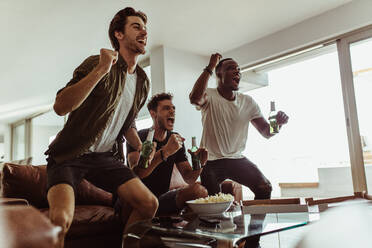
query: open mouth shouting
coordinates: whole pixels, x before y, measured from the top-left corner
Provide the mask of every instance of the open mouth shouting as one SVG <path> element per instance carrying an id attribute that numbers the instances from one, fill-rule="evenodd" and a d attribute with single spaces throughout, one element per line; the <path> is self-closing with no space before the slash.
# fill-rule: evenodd
<path id="1" fill-rule="evenodd" d="M 146 46 L 147 40 L 145 37 L 138 37 L 136 40 L 137 42 L 144 46 Z"/>
<path id="2" fill-rule="evenodd" d="M 166 120 L 168 121 L 166 121 L 168 126 L 173 127 L 174 126 L 175 118 L 174 116 L 170 116 L 172 117 L 168 117 Z"/>
<path id="3" fill-rule="evenodd" d="M 237 74 L 233 76 L 232 80 L 236 85 L 237 87 L 239 85 L 240 79 L 240 74 Z"/>

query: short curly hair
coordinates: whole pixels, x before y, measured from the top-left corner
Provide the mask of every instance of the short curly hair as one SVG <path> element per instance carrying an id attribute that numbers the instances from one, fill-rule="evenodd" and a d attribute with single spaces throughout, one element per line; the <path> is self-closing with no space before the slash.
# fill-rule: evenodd
<path id="1" fill-rule="evenodd" d="M 215 69 L 215 70 L 216 76 L 218 72 L 221 68 L 224 62 L 230 60 L 234 60 L 231 58 L 226 58 L 221 60 L 220 60 L 218 64 Z"/>
<path id="2" fill-rule="evenodd" d="M 167 100 L 171 100 L 173 99 L 173 95 L 170 93 L 158 93 L 160 94 L 153 95 L 149 101 L 147 105 L 147 107 L 149 111 L 151 110 L 156 111 L 158 106 L 158 104 L 160 101 Z"/>
<path id="3" fill-rule="evenodd" d="M 120 47 L 119 43 L 115 36 L 116 31 L 120 32 L 124 32 L 125 26 L 127 22 L 127 17 L 132 16 L 137 16 L 141 18 L 146 25 L 147 21 L 147 17 L 146 14 L 140 11 L 136 11 L 136 10 L 130 7 L 128 7 L 123 9 L 116 13 L 110 24 L 108 33 L 112 45 L 115 50 L 118 51 Z"/>

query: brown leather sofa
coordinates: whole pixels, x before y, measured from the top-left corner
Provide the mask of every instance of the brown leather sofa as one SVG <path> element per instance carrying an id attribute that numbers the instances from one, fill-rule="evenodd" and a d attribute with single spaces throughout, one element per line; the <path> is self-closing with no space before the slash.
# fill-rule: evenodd
<path id="1" fill-rule="evenodd" d="M 3 203 L 0 204 L 0 247 L 13 248 L 47 248 L 56 247 L 58 243 L 58 237 L 61 233 L 62 227 L 54 226 L 46 216 L 32 206 L 22 205 L 14 205 L 17 201 L 12 201 L 8 205 L 5 198 Z M 19 200 L 17 204 L 22 204 Z"/>
<path id="2" fill-rule="evenodd" d="M 84 179 L 77 189 L 75 212 L 73 222 L 65 240 L 65 247 L 88 247 L 92 248 L 97 247 L 121 247 L 123 225 L 119 217 L 115 215 L 112 206 L 112 194 L 96 187 Z M 44 215 L 48 217 L 48 205 L 46 195 L 46 165 L 39 166 L 23 165 L 5 163 L 2 168 L 1 183 L 2 199 L 6 199 L 9 204 L 12 200 L 8 198 L 19 198 L 13 199 L 13 205 L 25 200 L 31 205 L 36 208 Z M 231 181 L 227 181 L 222 184 L 223 193 L 232 193 L 237 201 L 241 200 L 241 185 Z M 186 185 L 176 168 L 173 172 L 171 183 L 171 188 L 180 187 Z"/>
<path id="3" fill-rule="evenodd" d="M 114 215 L 114 211 L 112 207 L 112 195 L 105 191 L 96 187 L 84 179 L 83 182 L 79 185 L 76 197 L 76 207 L 73 222 L 65 240 L 65 247 L 88 247 L 92 248 L 97 247 L 121 247 L 123 226 L 119 217 Z M 2 170 L 1 183 L 2 197 L 9 198 L 18 198 L 27 200 L 28 203 L 37 209 L 46 216 L 48 216 L 48 205 L 46 195 L 46 166 L 19 165 L 15 164 L 5 163 Z"/>

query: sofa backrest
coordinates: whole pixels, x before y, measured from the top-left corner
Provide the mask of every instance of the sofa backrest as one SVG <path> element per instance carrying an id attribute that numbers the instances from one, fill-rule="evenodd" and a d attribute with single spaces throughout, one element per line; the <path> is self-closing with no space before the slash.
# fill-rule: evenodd
<path id="1" fill-rule="evenodd" d="M 48 207 L 46 187 L 46 166 L 44 165 L 39 166 L 27 165 L 21 165 L 9 163 L 5 163 L 3 166 L 1 176 L 1 189 L 3 197 L 26 199 L 30 204 L 38 208 L 46 208 Z M 76 200 L 76 205 L 99 205 L 112 206 L 112 194 L 96 187 L 84 179 L 77 189 Z"/>

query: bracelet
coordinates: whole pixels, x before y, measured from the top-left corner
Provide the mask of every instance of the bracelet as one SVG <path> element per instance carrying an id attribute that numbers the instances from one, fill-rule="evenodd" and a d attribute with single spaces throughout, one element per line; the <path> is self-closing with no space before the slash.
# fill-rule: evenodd
<path id="1" fill-rule="evenodd" d="M 161 148 L 160 150 L 161 159 L 163 162 L 167 162 L 167 159 L 164 158 L 163 150 Z"/>
<path id="2" fill-rule="evenodd" d="M 210 75 L 213 75 L 213 71 L 212 70 L 208 68 L 208 66 L 204 68 L 204 71 L 208 72 Z"/>

